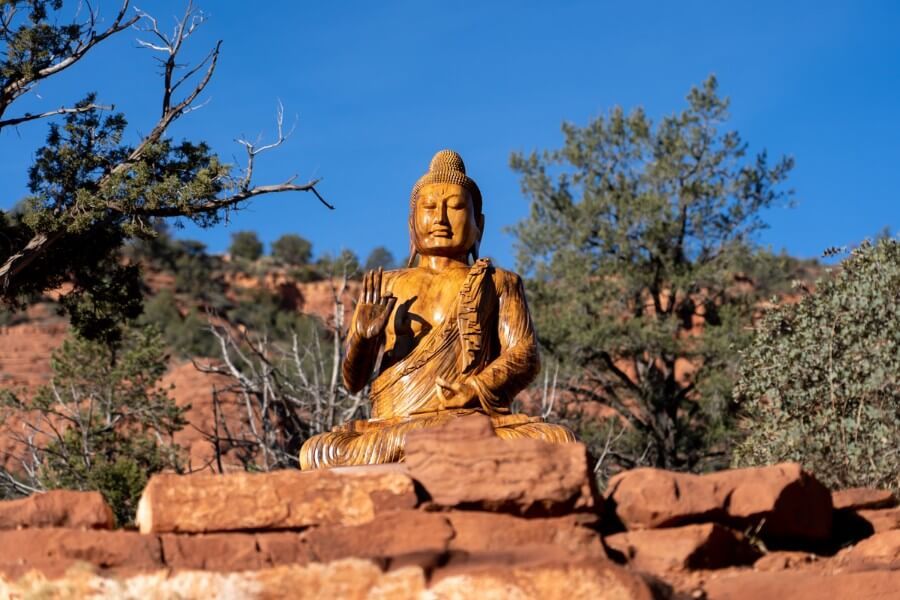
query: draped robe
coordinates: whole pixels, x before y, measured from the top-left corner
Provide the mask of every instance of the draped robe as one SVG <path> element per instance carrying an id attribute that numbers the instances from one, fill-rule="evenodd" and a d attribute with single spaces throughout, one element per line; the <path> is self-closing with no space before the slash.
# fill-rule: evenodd
<path id="1" fill-rule="evenodd" d="M 371 383 L 372 419 L 349 422 L 307 440 L 301 448 L 300 462 L 303 469 L 337 466 L 394 462 L 402 460 L 405 437 L 410 430 L 433 426 L 463 415 L 479 412 L 490 415 L 496 434 L 502 438 L 531 437 L 559 443 L 574 441 L 574 435 L 566 427 L 545 423 L 540 419 L 510 412 L 513 397 L 533 380 L 539 369 L 537 346 L 521 280 L 517 275 L 493 267 L 488 259 L 479 259 L 470 269 L 443 322 L 422 336 L 412 351 L 383 370 Z M 449 382 L 465 382 L 476 390 L 479 407 L 441 410 L 435 382 L 439 377 Z"/>

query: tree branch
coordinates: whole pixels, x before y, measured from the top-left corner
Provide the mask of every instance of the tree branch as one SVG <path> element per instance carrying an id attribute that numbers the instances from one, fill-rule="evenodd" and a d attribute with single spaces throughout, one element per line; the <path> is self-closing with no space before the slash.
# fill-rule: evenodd
<path id="1" fill-rule="evenodd" d="M 68 114 L 81 113 L 93 110 L 113 110 L 114 106 L 99 105 L 91 103 L 87 105 L 78 107 L 62 107 L 58 109 L 41 113 L 26 113 L 23 116 L 5 120 L 0 120 L 0 129 L 6 126 L 14 126 L 26 122 L 57 115 Z"/>
<path id="2" fill-rule="evenodd" d="M 80 60 L 94 47 L 111 36 L 134 25 L 141 17 L 137 15 L 129 19 L 125 20 L 125 17 L 131 0 L 125 0 L 111 26 L 101 33 L 96 33 L 93 28 L 95 16 L 92 12 L 90 24 L 86 37 L 76 47 L 72 53 L 55 63 L 7 84 L 0 92 L 0 116 L 2 116 L 8 106 L 16 99 L 28 91 L 37 82 L 60 72 L 73 65 Z"/>

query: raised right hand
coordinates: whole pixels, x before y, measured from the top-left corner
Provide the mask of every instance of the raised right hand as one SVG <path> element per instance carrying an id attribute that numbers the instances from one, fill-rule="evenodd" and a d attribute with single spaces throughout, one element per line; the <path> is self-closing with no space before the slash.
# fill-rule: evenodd
<path id="1" fill-rule="evenodd" d="M 351 333 L 360 338 L 370 340 L 378 338 L 384 332 L 389 317 L 396 302 L 396 297 L 389 293 L 382 294 L 381 290 L 382 286 L 383 269 L 368 271 L 364 276 L 362 289 L 352 321 L 353 329 Z"/>

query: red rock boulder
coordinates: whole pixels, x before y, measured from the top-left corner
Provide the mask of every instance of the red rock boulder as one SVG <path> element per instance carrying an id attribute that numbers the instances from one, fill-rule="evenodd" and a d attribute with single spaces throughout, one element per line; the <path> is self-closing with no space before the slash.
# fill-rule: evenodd
<path id="1" fill-rule="evenodd" d="M 610 480 L 606 497 L 609 509 L 628 530 L 678 526 L 691 523 L 716 522 L 740 530 L 753 529 L 768 543 L 777 545 L 827 541 L 831 533 L 832 521 L 832 504 L 830 491 L 794 462 L 766 467 L 738 469 L 702 475 L 672 472 L 649 468 L 636 469 L 619 474 Z"/>
<path id="2" fill-rule="evenodd" d="M 811 571 L 781 571 L 779 572 L 741 572 L 710 579 L 705 585 L 706 597 L 710 600 L 750 600 L 773 599 L 808 600 L 837 599 L 868 600 L 886 600 L 897 597 L 897 591 L 900 587 L 900 571 L 848 572 L 829 574 Z"/>
<path id="3" fill-rule="evenodd" d="M 890 508 L 897 505 L 897 500 L 893 493 L 889 490 L 857 487 L 832 492 L 832 501 L 834 510 L 852 510 L 873 509 Z"/>
<path id="4" fill-rule="evenodd" d="M 555 516 L 573 512 L 594 511 L 599 502 L 588 466 L 586 448 L 580 443 L 554 444 L 534 439 L 503 440 L 495 435 L 486 416 L 472 415 L 458 419 L 444 427 L 418 430 L 408 433 L 405 448 L 405 463 L 409 473 L 426 491 L 434 507 L 481 510 L 531 516 Z"/>
<path id="5" fill-rule="evenodd" d="M 382 512 L 416 507 L 417 498 L 412 480 L 396 464 L 349 469 L 308 471 L 287 470 L 264 473 L 236 473 L 224 475 L 191 475 L 159 474 L 151 478 L 140 500 L 136 519 L 142 533 L 206 533 L 230 531 L 293 529 L 323 524 L 353 525 L 369 522 Z"/>
<path id="6" fill-rule="evenodd" d="M 900 569 L 900 530 L 891 530 L 878 533 L 841 552 L 836 558 L 839 565 L 850 568 L 866 569 L 875 568 Z M 896 590 L 900 593 L 900 587 Z"/>
<path id="7" fill-rule="evenodd" d="M 0 572 L 10 578 L 16 578 L 31 570 L 37 570 L 49 577 L 58 576 L 77 563 L 86 563 L 102 571 L 129 573 L 158 569 L 163 566 L 160 542 L 156 536 L 145 536 L 136 532 L 122 531 L 93 531 L 53 528 L 39 529 L 27 529 L 0 531 Z"/>
<path id="8" fill-rule="evenodd" d="M 861 510 L 856 513 L 860 518 L 870 525 L 873 533 L 879 533 L 881 532 L 900 529 L 900 507 L 872 510 Z"/>
<path id="9" fill-rule="evenodd" d="M 0 501 L 0 529 L 9 529 L 43 527 L 56 527 L 80 529 L 111 529 L 114 525 L 114 517 L 112 511 L 99 492 L 86 492 L 67 490 L 54 490 L 43 493 L 36 493 L 25 498 L 12 500 Z"/>
<path id="10" fill-rule="evenodd" d="M 607 536 L 604 540 L 611 551 L 620 555 L 630 567 L 655 574 L 663 574 L 674 571 L 705 569 L 715 569 L 738 565 L 752 564 L 761 554 L 740 534 L 715 523 L 707 523 L 673 528 L 631 531 Z"/>

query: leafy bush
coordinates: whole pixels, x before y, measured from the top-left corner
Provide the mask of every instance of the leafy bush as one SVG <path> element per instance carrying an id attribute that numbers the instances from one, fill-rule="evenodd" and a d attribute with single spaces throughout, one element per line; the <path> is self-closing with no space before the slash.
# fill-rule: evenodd
<path id="1" fill-rule="evenodd" d="M 284 263 L 291 265 L 305 265 L 310 262 L 312 255 L 312 243 L 296 234 L 285 234 L 278 238 L 272 245 L 272 256 L 276 259 Z"/>
<path id="2" fill-rule="evenodd" d="M 249 231 L 242 231 L 232 234 L 232 242 L 229 251 L 232 257 L 254 261 L 260 258 L 263 253 L 263 245 L 255 232 Z"/>
<path id="3" fill-rule="evenodd" d="M 366 260 L 364 269 L 368 271 L 380 268 L 387 270 L 396 268 L 396 262 L 394 256 L 388 249 L 383 246 L 378 246 L 371 251 Z"/>
<path id="4" fill-rule="evenodd" d="M 768 464 L 787 460 L 800 462 L 832 487 L 877 486 L 900 489 L 900 273 L 900 241 L 885 238 L 876 244 L 864 243 L 845 260 L 835 276 L 817 281 L 815 293 L 806 292 L 800 303 L 777 306 L 764 314 L 751 346 L 743 354 L 739 380 L 735 388 L 736 397 L 743 405 L 747 436 L 734 452 L 733 461 L 736 466 Z"/>

